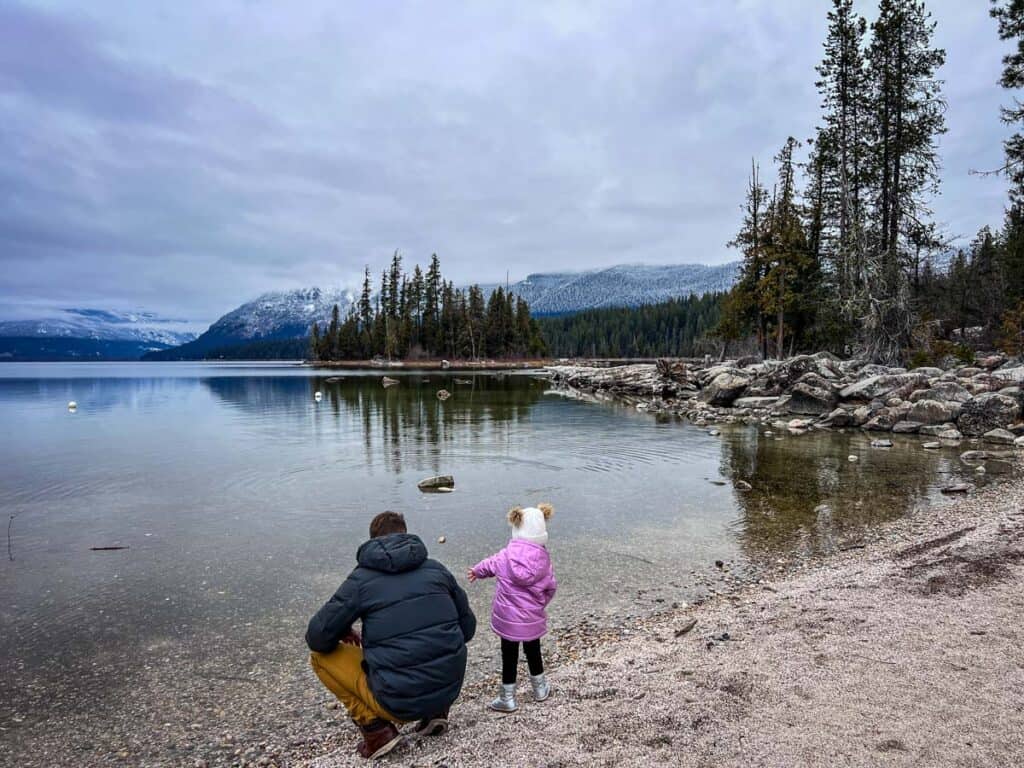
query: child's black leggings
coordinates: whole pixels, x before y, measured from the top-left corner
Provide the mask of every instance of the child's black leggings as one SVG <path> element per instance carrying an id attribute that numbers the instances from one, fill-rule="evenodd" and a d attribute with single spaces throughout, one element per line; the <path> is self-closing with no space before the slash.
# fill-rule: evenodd
<path id="1" fill-rule="evenodd" d="M 519 653 L 519 642 L 507 640 L 502 637 L 501 641 L 502 663 L 502 684 L 511 684 L 516 683 Z M 522 645 L 527 661 L 530 674 L 535 676 L 542 674 L 544 670 L 539 638 L 531 641 L 524 641 Z"/>

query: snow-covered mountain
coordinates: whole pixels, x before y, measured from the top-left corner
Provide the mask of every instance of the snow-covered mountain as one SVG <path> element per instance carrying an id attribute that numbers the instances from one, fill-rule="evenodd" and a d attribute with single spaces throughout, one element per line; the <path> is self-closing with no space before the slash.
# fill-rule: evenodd
<path id="1" fill-rule="evenodd" d="M 664 266 L 622 265 L 580 272 L 535 274 L 509 287 L 527 300 L 534 314 L 559 314 L 606 306 L 634 306 L 663 301 L 669 298 L 727 290 L 737 278 L 738 262 L 713 266 L 690 264 Z M 239 348 L 257 342 L 303 338 L 308 336 L 313 322 L 326 324 L 336 303 L 343 318 L 355 300 L 354 290 L 339 288 L 325 289 L 312 288 L 268 293 L 242 305 L 220 318 L 195 340 L 176 348 L 147 355 L 149 359 L 192 359 L 205 357 L 220 350 L 232 355 L 239 354 Z M 488 294 L 498 286 L 481 286 Z"/>
<path id="2" fill-rule="evenodd" d="M 713 266 L 697 264 L 663 265 L 618 265 L 607 268 L 576 272 L 533 274 L 509 287 L 527 301 L 533 314 L 537 315 L 570 313 L 597 307 L 632 306 L 655 303 L 682 296 L 728 290 L 737 278 L 739 261 Z M 497 286 L 487 286 L 488 292 Z"/>
<path id="3" fill-rule="evenodd" d="M 0 359 L 35 360 L 76 360 L 137 359 L 147 352 L 166 349 L 186 343 L 196 338 L 187 321 L 165 318 L 149 311 L 127 312 L 87 308 L 68 308 L 48 311 L 45 317 L 30 319 L 0 320 Z"/>
<path id="4" fill-rule="evenodd" d="M 308 336 L 313 322 L 323 325 L 329 321 L 334 305 L 337 304 L 343 318 L 354 301 L 354 295 L 351 290 L 339 288 L 326 289 L 308 288 L 266 293 L 222 316 L 194 341 L 170 351 L 150 356 L 159 359 L 196 358 L 218 349 L 243 345 L 249 342 L 298 338 Z"/>

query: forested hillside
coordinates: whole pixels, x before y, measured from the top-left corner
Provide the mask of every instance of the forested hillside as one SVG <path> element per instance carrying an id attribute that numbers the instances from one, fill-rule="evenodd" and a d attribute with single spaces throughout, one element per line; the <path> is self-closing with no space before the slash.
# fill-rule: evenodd
<path id="1" fill-rule="evenodd" d="M 706 334 L 718 324 L 723 294 L 714 293 L 701 296 L 691 296 L 634 308 L 613 308 L 589 310 L 570 315 L 543 317 L 538 320 L 539 327 L 553 357 L 632 357 L 691 356 L 709 351 L 711 346 Z"/>
<path id="2" fill-rule="evenodd" d="M 327 328 L 313 324 L 310 346 L 313 359 L 324 361 L 385 357 L 389 359 L 448 357 L 467 359 L 544 356 L 546 347 L 526 301 L 499 287 L 486 299 L 478 284 L 459 290 L 442 276 L 438 256 L 434 255 L 425 273 L 417 264 L 410 276 L 403 271 L 401 256 L 396 252 L 389 268 L 382 273 L 379 291 L 374 295 L 369 268 L 366 269 L 361 296 L 343 319 L 336 304 Z"/>
<path id="3" fill-rule="evenodd" d="M 853 0 L 834 0 L 816 84 L 823 104 L 819 126 L 804 144 L 790 136 L 775 156 L 774 181 L 769 189 L 757 164 L 752 164 L 740 230 L 732 243 L 744 255 L 739 282 L 727 297 L 717 335 L 727 342 L 753 337 L 763 356 L 782 356 L 796 350 L 829 349 L 840 353 L 860 351 L 881 362 L 925 361 L 948 352 L 950 343 L 965 336 L 956 330 L 981 325 L 976 341 L 1019 351 L 1024 317 L 1024 138 L 1017 132 L 1005 142 L 1006 165 L 997 170 L 1010 180 L 1009 204 L 1001 231 L 983 227 L 969 247 L 953 249 L 950 236 L 932 215 L 929 201 L 939 190 L 940 159 L 936 140 L 946 131 L 941 73 L 946 53 L 932 43 L 936 24 L 921 0 L 881 0 L 872 24 L 855 12 Z M 992 9 L 1001 37 L 1015 42 L 1015 50 L 1004 59 L 1003 88 L 1017 89 L 1024 85 L 1024 2 L 995 2 Z M 1001 118 L 1018 129 L 1024 120 L 1024 109 L 1015 98 Z"/>

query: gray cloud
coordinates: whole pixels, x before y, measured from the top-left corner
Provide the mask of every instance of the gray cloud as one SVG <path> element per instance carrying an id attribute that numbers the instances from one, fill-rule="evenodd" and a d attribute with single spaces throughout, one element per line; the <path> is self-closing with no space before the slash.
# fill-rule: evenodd
<path id="1" fill-rule="evenodd" d="M 356 281 L 364 263 L 377 270 L 395 248 L 421 262 L 437 250 L 448 273 L 461 282 L 624 262 L 721 262 L 736 256 L 724 246 L 734 233 L 751 155 L 766 169 L 786 135 L 809 136 L 818 117 L 813 68 L 820 56 L 826 4 L 813 0 L 681 3 L 375 4 L 304 3 L 300 13 L 294 5 L 227 1 L 176 4 L 157 12 L 148 4 L 46 2 L 35 6 L 0 4 L 0 306 L 85 305 L 146 308 L 207 321 L 265 289 Z M 1004 182 L 967 175 L 970 169 L 996 167 L 1005 130 L 998 122 L 1000 48 L 985 4 L 933 0 L 940 41 L 950 52 L 945 74 L 950 132 L 943 139 L 944 187 L 934 207 L 951 234 L 966 237 L 1001 218 Z"/>

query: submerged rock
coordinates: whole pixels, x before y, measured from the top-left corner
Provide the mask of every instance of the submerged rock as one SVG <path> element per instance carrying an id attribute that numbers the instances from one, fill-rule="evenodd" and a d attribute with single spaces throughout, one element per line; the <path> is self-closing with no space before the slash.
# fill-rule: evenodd
<path id="1" fill-rule="evenodd" d="M 450 475 L 440 475 L 426 478 L 420 481 L 417 485 L 420 490 L 433 490 L 450 489 L 454 487 L 454 478 Z"/>

